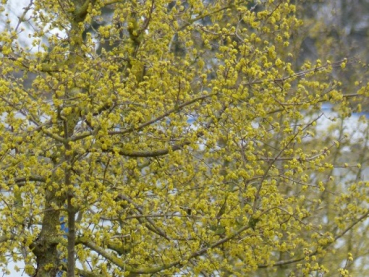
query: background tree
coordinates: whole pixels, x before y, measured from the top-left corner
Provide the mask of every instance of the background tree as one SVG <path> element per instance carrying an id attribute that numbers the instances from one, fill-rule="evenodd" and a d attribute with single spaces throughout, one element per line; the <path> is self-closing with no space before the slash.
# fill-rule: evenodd
<path id="1" fill-rule="evenodd" d="M 296 49 L 301 48 L 296 67 L 306 60 L 313 60 L 320 56 L 335 60 L 346 56 L 350 61 L 344 70 L 334 70 L 333 75 L 339 81 L 341 89 L 350 101 L 346 103 L 345 114 L 353 116 L 345 118 L 340 111 L 341 105 L 335 105 L 328 109 L 324 109 L 327 124 L 322 124 L 325 128 L 319 127 L 316 143 L 340 140 L 340 147 L 331 150 L 330 162 L 334 167 L 331 174 L 335 177 L 335 182 L 331 182 L 322 196 L 322 200 L 332 203 L 332 198 L 328 196 L 327 191 L 338 193 L 346 193 L 351 185 L 368 178 L 368 158 L 366 154 L 367 142 L 367 98 L 359 97 L 352 97 L 358 89 L 366 84 L 368 80 L 367 69 L 367 52 L 365 48 L 367 37 L 366 33 L 368 8 L 366 1 L 301 1 L 297 7 L 298 14 L 305 22 L 304 27 L 299 30 L 299 39 L 294 41 Z M 367 275 L 367 248 L 365 236 L 367 226 L 367 222 L 357 227 L 358 229 L 353 228 L 340 238 L 340 242 L 335 247 L 334 257 L 327 257 L 325 259 L 344 264 L 354 275 Z M 354 255 L 354 262 L 348 264 L 344 261 L 349 251 Z M 336 209 L 325 204 L 326 214 L 331 209 Z M 332 271 L 324 276 L 335 276 L 336 272 Z M 354 166 L 359 163 L 360 167 Z M 358 231 L 361 235 L 357 236 Z"/>
<path id="2" fill-rule="evenodd" d="M 367 86 L 361 85 L 350 94 L 343 94 L 331 71 L 344 68 L 351 60 L 302 62 L 301 66 L 292 63 L 298 56 L 296 44 L 304 23 L 295 17 L 296 7 L 287 1 L 164 1 L 124 1 L 106 0 L 42 1 L 31 1 L 15 23 L 10 17 L 0 37 L 1 59 L 0 101 L 1 123 L 1 215 L 4 223 L 1 230 L 1 263 L 6 272 L 9 260 L 25 262 L 25 272 L 31 276 L 55 276 L 62 271 L 68 276 L 200 275 L 205 276 L 279 273 L 300 276 L 330 272 L 347 276 L 347 265 L 354 266 L 352 254 L 345 250 L 343 257 L 333 260 L 335 249 L 347 233 L 358 234 L 367 226 L 361 222 L 368 217 L 367 184 L 359 177 L 349 182 L 349 190 L 335 181 L 332 162 L 341 161 L 330 154 L 343 142 L 343 137 L 322 139 L 315 127 L 324 117 L 320 112 L 322 102 L 336 103 L 341 117 L 349 116 L 350 99 L 367 95 Z M 24 32 L 29 32 L 30 42 L 26 47 L 17 38 Z M 31 88 L 22 84 L 33 74 Z M 22 29 L 25 23 L 33 28 Z"/>

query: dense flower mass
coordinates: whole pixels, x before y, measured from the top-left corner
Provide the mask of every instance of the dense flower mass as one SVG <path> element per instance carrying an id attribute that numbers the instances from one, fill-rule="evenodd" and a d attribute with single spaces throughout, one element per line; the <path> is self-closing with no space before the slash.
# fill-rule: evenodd
<path id="1" fill-rule="evenodd" d="M 304 23 L 296 17 L 296 7 L 287 0 L 252 1 L 248 0 L 72 0 L 36 0 L 27 2 L 18 19 L 7 13 L 5 3 L 0 6 L 5 24 L 0 36 L 0 186 L 0 213 L 3 224 L 0 233 L 0 262 L 5 272 L 10 262 L 24 261 L 24 272 L 31 276 L 57 276 L 63 272 L 68 276 L 251 276 L 263 276 L 278 271 L 295 276 L 330 273 L 348 277 L 348 266 L 355 257 L 346 251 L 336 260 L 335 249 L 346 237 L 366 227 L 361 222 L 368 217 L 368 184 L 357 178 L 344 188 L 340 175 L 335 181 L 335 168 L 359 170 L 360 163 L 334 159 L 341 146 L 352 147 L 342 132 L 333 140 L 331 136 L 319 135 L 316 127 L 326 116 L 320 105 L 329 102 L 336 108 L 335 117 L 349 117 L 354 102 L 369 95 L 368 87 L 359 83 L 351 94 L 342 93 L 342 84 L 333 77 L 351 63 L 349 59 L 305 61 L 301 66 L 294 63 L 299 56 L 296 44 Z"/>

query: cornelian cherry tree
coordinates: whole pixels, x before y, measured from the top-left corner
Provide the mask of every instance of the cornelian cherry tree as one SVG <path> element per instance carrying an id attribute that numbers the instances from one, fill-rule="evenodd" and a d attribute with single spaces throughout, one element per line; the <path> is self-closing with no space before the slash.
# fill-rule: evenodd
<path id="1" fill-rule="evenodd" d="M 335 244 L 349 231 L 357 230 L 368 215 L 366 182 L 357 182 L 347 191 L 337 184 L 337 193 L 325 189 L 335 183 L 329 159 L 331 150 L 339 147 L 339 141 L 325 142 L 315 138 L 315 127 L 322 117 L 320 107 L 323 102 L 339 103 L 342 116 L 347 115 L 350 97 L 365 97 L 367 90 L 365 86 L 348 95 L 341 94 L 339 82 L 330 77 L 332 68 L 344 68 L 348 60 L 307 62 L 299 69 L 294 69 L 295 49 L 291 45 L 303 23 L 295 17 L 296 7 L 286 0 L 262 1 L 234 0 L 67 0 L 29 0 L 18 19 L 6 13 L 6 0 L 1 8 L 4 27 L 0 37 L 0 129 L 1 205 L 0 263 L 6 273 L 10 263 L 21 261 L 25 264 L 19 270 L 31 276 L 153 276 L 247 276 L 289 268 L 291 275 L 306 276 L 310 273 L 323 274 L 331 270 L 334 274 L 349 275 L 341 260 L 332 264 Z M 348 252 L 344 258 L 349 264 L 354 258 Z"/>

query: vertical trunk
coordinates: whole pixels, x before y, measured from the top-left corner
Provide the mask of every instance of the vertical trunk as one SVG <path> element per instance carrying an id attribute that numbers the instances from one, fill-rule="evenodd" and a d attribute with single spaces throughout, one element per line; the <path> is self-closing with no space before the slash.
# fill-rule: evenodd
<path id="1" fill-rule="evenodd" d="M 74 208 L 72 203 L 73 195 L 73 190 L 74 189 L 70 188 L 71 184 L 70 176 L 71 174 L 70 169 L 66 169 L 65 180 L 65 185 L 69 187 L 68 189 L 67 196 L 67 202 L 68 224 L 68 234 L 67 238 L 68 238 L 67 250 L 68 254 L 67 265 L 67 277 L 74 277 L 75 265 L 75 239 L 76 241 L 75 232 L 75 213 L 76 215 L 75 206 Z M 70 158 L 68 155 L 67 158 L 68 162 L 70 162 Z"/>
<path id="2" fill-rule="evenodd" d="M 67 262 L 67 277 L 74 277 L 75 265 L 75 242 L 76 238 L 75 221 L 75 217 L 77 209 L 73 206 L 74 190 L 73 186 L 75 185 L 71 180 L 73 164 L 73 155 L 71 147 L 69 143 L 69 139 L 73 134 L 74 129 L 79 119 L 79 115 L 78 111 L 73 112 L 64 121 L 64 133 L 66 141 L 64 145 L 65 150 L 64 154 L 64 158 L 67 164 L 64 175 L 64 185 L 66 189 L 68 222 L 68 233 L 67 237 L 68 241 L 67 246 L 67 251 L 68 255 Z M 78 93 L 80 91 L 76 88 L 72 88 L 66 95 L 71 98 L 74 98 L 74 93 Z"/>
<path id="3" fill-rule="evenodd" d="M 72 177 L 73 159 L 74 154 L 69 142 L 71 136 L 72 138 L 75 127 L 79 120 L 79 111 L 75 109 L 75 110 L 64 119 L 64 126 L 63 130 L 66 141 L 64 144 L 64 159 L 67 165 L 64 172 L 64 187 L 66 188 L 68 223 L 68 233 L 67 237 L 68 241 L 67 246 L 67 251 L 68 255 L 67 262 L 67 277 L 74 277 L 75 265 L 75 243 L 76 239 L 75 220 L 75 216 L 78 209 L 73 205 L 74 191 L 74 187 L 75 183 L 71 179 Z M 81 91 L 77 88 L 73 88 L 68 90 L 66 94 L 68 98 L 72 99 Z M 73 103 L 65 103 L 71 106 L 76 105 Z"/>
<path id="4" fill-rule="evenodd" d="M 45 210 L 43 219 L 42 224 L 42 229 L 39 236 L 35 242 L 31 244 L 31 248 L 36 257 L 37 269 L 36 273 L 33 277 L 46 277 L 55 276 L 59 270 L 60 261 L 58 252 L 57 247 L 59 241 L 60 235 L 60 209 L 55 209 L 55 205 L 59 207 L 60 205 L 60 201 L 55 195 L 55 191 L 50 191 L 46 190 L 45 205 Z"/>
<path id="5" fill-rule="evenodd" d="M 72 198 L 72 196 L 68 196 L 68 247 L 68 257 L 67 276 L 70 277 L 74 277 L 75 265 L 75 243 L 76 239 L 75 234 L 75 212 L 71 202 Z"/>

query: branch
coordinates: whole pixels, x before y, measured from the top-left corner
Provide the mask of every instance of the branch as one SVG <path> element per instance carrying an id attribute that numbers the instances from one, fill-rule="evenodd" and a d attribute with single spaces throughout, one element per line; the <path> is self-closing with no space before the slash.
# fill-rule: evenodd
<path id="1" fill-rule="evenodd" d="M 128 268 L 124 261 L 118 258 L 114 255 L 103 248 L 97 245 L 92 241 L 91 242 L 91 238 L 85 238 L 81 237 L 76 239 L 76 245 L 78 244 L 82 244 L 98 253 L 102 256 L 110 261 L 116 265 L 121 268 L 125 268 L 129 271 L 131 271 L 129 267 Z"/>
<path id="2" fill-rule="evenodd" d="M 24 11 L 23 14 L 19 17 L 17 18 L 19 19 L 16 27 L 15 30 L 17 32 L 20 25 L 25 19 L 25 17 L 27 13 L 31 8 L 33 4 L 33 0 L 31 0 L 28 6 L 24 8 L 23 7 Z"/>
<path id="3" fill-rule="evenodd" d="M 150 225 L 146 224 L 145 223 L 146 227 L 155 233 L 163 237 L 168 240 L 170 240 L 170 239 L 162 229 L 155 224 L 152 219 L 148 217 L 144 218 L 150 223 Z M 127 197 L 123 195 L 119 195 L 119 198 L 124 200 L 128 202 L 133 205 L 138 212 L 142 215 L 144 214 L 141 208 L 137 205 L 130 199 Z M 140 218 L 136 218 L 142 223 L 143 220 Z"/>
<path id="4" fill-rule="evenodd" d="M 134 273 L 130 276 L 133 276 L 133 274 L 151 274 L 156 273 L 163 270 L 171 267 L 179 263 L 174 263 L 170 264 L 152 268 L 148 268 L 134 269 L 128 265 L 126 263 L 123 259 L 120 259 L 111 253 L 110 253 L 103 248 L 97 245 L 88 238 L 80 238 L 76 240 L 76 244 L 82 244 L 98 253 L 102 256 L 107 259 L 114 264 L 122 269 L 131 273 Z"/>
<path id="5" fill-rule="evenodd" d="M 115 4 L 120 3 L 125 1 L 123 0 L 124 1 L 120 0 L 106 0 L 101 2 L 104 2 L 100 4 L 103 6 L 101 7 L 106 7 L 106 6 Z"/>
<path id="6" fill-rule="evenodd" d="M 307 162 L 312 161 L 322 156 L 322 155 L 326 155 L 330 149 L 336 146 L 336 142 L 333 142 L 330 147 L 325 148 L 319 153 L 310 157 L 305 157 L 303 160 L 300 156 L 296 157 L 282 157 L 277 155 L 276 157 L 266 157 L 262 156 L 257 158 L 256 160 L 259 161 L 265 161 L 274 163 L 276 161 L 287 161 L 296 160 L 300 162 L 307 161 Z"/>
<path id="7" fill-rule="evenodd" d="M 166 155 L 171 152 L 183 149 L 184 146 L 189 145 L 193 142 L 188 141 L 184 141 L 184 142 L 171 146 L 165 149 L 150 150 L 142 151 L 135 151 L 123 149 L 119 149 L 117 152 L 116 150 L 109 148 L 111 149 L 102 150 L 102 152 L 115 154 L 117 153 L 122 156 L 133 157 L 155 157 L 162 156 Z M 196 134 L 197 138 L 201 137 L 204 133 L 200 131 Z M 92 153 L 97 151 L 92 149 L 93 150 L 88 150 L 88 152 Z"/>
<path id="8" fill-rule="evenodd" d="M 48 136 L 52 138 L 57 141 L 62 142 L 60 143 L 66 144 L 67 142 L 67 140 L 60 136 L 56 134 L 49 131 L 43 126 L 40 130 Z"/>
<path id="9" fill-rule="evenodd" d="M 82 269 L 76 268 L 77 276 L 92 277 L 101 277 L 101 274 L 94 273 L 90 271 Z M 65 263 L 62 263 L 62 268 L 65 272 L 67 269 L 67 267 Z"/>
<path id="10" fill-rule="evenodd" d="M 107 244 L 107 248 L 114 251 L 120 255 L 128 254 L 131 250 L 131 248 L 122 246 L 120 243 L 112 242 L 108 242 Z"/>
<path id="11" fill-rule="evenodd" d="M 334 238 L 334 240 L 323 247 L 323 249 L 325 249 L 331 245 L 343 236 L 357 224 L 360 222 L 364 219 L 368 217 L 369 213 L 369 212 L 367 212 L 359 218 L 348 227 L 340 234 Z M 258 268 L 265 268 L 273 266 L 273 267 L 278 266 L 280 266 L 295 263 L 303 260 L 307 257 L 305 256 L 300 258 L 288 260 L 284 260 L 277 262 L 272 265 L 258 265 Z M 318 253 L 318 250 L 315 250 L 314 252 L 308 255 L 310 257 Z"/>
<path id="12" fill-rule="evenodd" d="M 15 237 L 16 236 L 12 234 L 10 235 L 4 235 L 0 237 L 0 243 L 7 242 L 5 241 L 13 240 Z"/>
<path id="13" fill-rule="evenodd" d="M 86 0 L 84 4 L 78 9 L 76 9 L 74 13 L 74 17 L 77 23 L 79 22 L 83 22 L 88 12 L 88 8 L 90 3 L 93 5 L 95 4 L 96 0 Z"/>
<path id="14" fill-rule="evenodd" d="M 114 255 L 106 251 L 106 250 L 92 242 L 89 238 L 79 238 L 76 243 L 78 244 L 82 244 L 98 253 L 102 256 L 110 261 L 122 269 L 124 269 L 131 274 L 127 276 L 134 276 L 134 274 L 153 274 L 172 267 L 176 266 L 181 267 L 183 266 L 183 261 L 179 260 L 169 264 L 156 267 L 148 268 L 142 268 L 134 269 L 126 264 L 124 261 L 118 258 Z M 246 230 L 252 228 L 248 225 L 241 228 L 232 234 L 214 243 L 207 247 L 202 248 L 199 250 L 191 254 L 186 260 L 188 261 L 204 254 L 209 250 L 217 247 L 225 243 L 234 238 Z"/>
<path id="15" fill-rule="evenodd" d="M 248 224 L 227 237 L 224 238 L 214 243 L 207 247 L 201 249 L 197 251 L 190 255 L 191 256 L 187 259 L 189 260 L 197 257 L 205 253 L 209 250 L 217 247 L 227 242 L 240 234 L 246 230 L 251 228 L 250 225 L 251 224 Z"/>
<path id="16" fill-rule="evenodd" d="M 288 76 L 283 77 L 274 79 L 261 80 L 257 80 L 249 82 L 244 81 L 240 83 L 245 86 L 249 86 L 257 84 L 262 84 L 266 82 L 279 83 L 283 83 L 288 80 L 292 78 L 301 78 L 305 77 L 308 73 L 322 71 L 330 66 L 334 67 L 338 67 L 347 59 L 342 59 L 342 60 L 329 64 L 329 63 L 309 69 L 297 72 Z"/>
<path id="17" fill-rule="evenodd" d="M 191 143 L 187 141 L 180 144 L 174 145 L 165 149 L 160 149 L 149 151 L 151 150 L 143 151 L 135 151 L 120 149 L 118 152 L 118 154 L 122 156 L 133 157 L 157 157 L 166 155 L 171 152 L 183 149 L 184 146 L 191 144 Z M 109 149 L 102 152 L 106 152 L 111 153 L 116 153 L 113 149 Z"/>
<path id="18" fill-rule="evenodd" d="M 61 62 L 56 64 L 52 64 L 42 63 L 37 66 L 37 68 L 32 67 L 31 69 L 29 60 L 25 59 L 24 59 L 21 64 L 22 67 L 27 70 L 31 72 L 37 71 L 45 73 L 60 72 L 62 72 L 64 69 L 65 62 Z M 12 54 L 4 55 L 3 57 L 8 59 L 12 61 L 17 61 L 20 56 L 15 55 L 13 50 Z M 2 52 L 3 47 L 4 46 L 0 45 L 0 52 Z"/>
<path id="19" fill-rule="evenodd" d="M 129 133 L 133 131 L 137 131 L 157 122 L 175 112 L 177 112 L 183 108 L 192 104 L 200 100 L 203 100 L 209 97 L 216 95 L 216 93 L 211 93 L 213 94 L 204 95 L 196 98 L 177 106 L 178 107 L 173 108 L 160 116 L 157 117 L 151 120 L 144 123 L 137 127 L 128 129 L 121 131 L 114 131 L 108 132 L 108 134 L 113 135 L 119 134 L 121 135 Z"/>
<path id="20" fill-rule="evenodd" d="M 20 184 L 18 183 L 23 183 L 28 181 L 41 182 L 46 182 L 46 178 L 45 178 L 41 176 L 33 175 L 35 176 L 24 177 L 20 177 L 15 179 L 15 183 Z"/>
<path id="21" fill-rule="evenodd" d="M 76 272 L 77 270 L 77 276 L 92 277 L 101 277 L 101 274 L 94 273 L 90 271 L 79 269 L 77 267 Z"/>
<path id="22" fill-rule="evenodd" d="M 261 179 L 260 184 L 257 191 L 255 195 L 255 199 L 253 205 L 253 210 L 255 213 L 257 206 L 258 202 L 260 193 L 263 185 L 263 182 L 267 176 L 272 167 L 275 163 L 277 160 L 293 141 L 295 140 L 299 133 L 303 132 L 311 126 L 312 126 L 314 122 L 318 121 L 318 119 L 324 114 L 320 114 L 320 115 L 309 123 L 301 130 L 296 132 L 294 135 L 288 142 L 279 152 L 275 157 L 273 160 L 271 160 Z"/>
<path id="23" fill-rule="evenodd" d="M 96 135 L 100 129 L 100 127 L 97 128 L 90 131 L 86 131 L 80 134 L 71 136 L 70 139 L 73 141 L 77 141 L 85 138 L 91 136 Z"/>
<path id="24" fill-rule="evenodd" d="M 178 29 L 178 31 L 182 31 L 183 30 L 195 22 L 204 18 L 210 16 L 228 9 L 235 6 L 235 4 L 230 4 L 230 5 L 222 7 L 213 11 L 211 11 L 205 14 L 201 14 L 196 17 L 193 18 L 185 24 Z"/>

